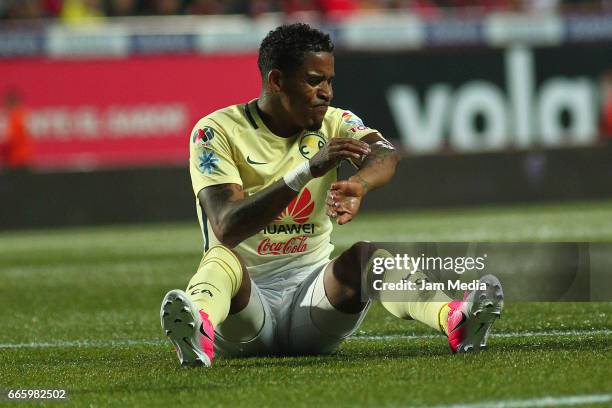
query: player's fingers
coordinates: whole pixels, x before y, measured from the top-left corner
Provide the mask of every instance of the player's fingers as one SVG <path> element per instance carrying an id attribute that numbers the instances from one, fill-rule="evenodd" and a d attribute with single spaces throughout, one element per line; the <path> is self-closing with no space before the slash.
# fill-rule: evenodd
<path id="1" fill-rule="evenodd" d="M 370 154 L 370 149 L 368 145 L 361 142 L 357 143 L 353 139 L 348 139 L 348 141 L 340 143 L 335 144 L 332 146 L 330 146 L 330 151 L 339 150 L 339 149 L 348 150 L 358 152 L 363 155 L 364 154 Z"/>
<path id="2" fill-rule="evenodd" d="M 338 181 L 331 184 L 330 189 L 331 193 L 337 195 L 344 194 L 347 188 L 346 186 L 347 182 L 345 181 Z"/>
<path id="3" fill-rule="evenodd" d="M 337 224 L 339 225 L 343 225 L 351 221 L 353 217 L 353 215 L 349 213 L 345 213 L 347 214 L 342 214 L 342 215 L 336 218 Z"/>
<path id="4" fill-rule="evenodd" d="M 332 146 L 338 145 L 343 146 L 351 146 L 361 150 L 365 153 L 370 153 L 370 148 L 368 144 L 362 141 L 350 138 L 334 138 L 330 144 Z"/>
<path id="5" fill-rule="evenodd" d="M 336 216 L 335 207 L 335 202 L 331 197 L 331 192 L 328 192 L 326 199 L 326 214 L 331 217 L 335 217 Z"/>
<path id="6" fill-rule="evenodd" d="M 351 206 L 350 208 L 349 203 L 343 202 L 338 205 L 339 206 L 334 207 L 334 211 L 338 214 L 352 213 Z"/>
<path id="7" fill-rule="evenodd" d="M 335 208 L 339 206 L 339 203 L 336 201 L 330 198 L 329 197 L 326 201 L 326 205 L 327 205 L 332 208 Z"/>
<path id="8" fill-rule="evenodd" d="M 345 150 L 341 150 L 330 152 L 330 158 L 337 161 L 344 159 L 348 159 L 350 158 L 358 160 L 362 158 L 362 154 L 346 149 Z"/>
<path id="9" fill-rule="evenodd" d="M 341 181 L 336 181 L 332 183 L 330 187 L 330 191 L 339 190 L 343 189 L 346 185 L 349 182 L 346 180 L 339 180 Z"/>
<path id="10" fill-rule="evenodd" d="M 333 182 L 330 188 L 333 191 L 337 191 L 342 193 L 346 195 L 356 195 L 360 194 L 360 189 L 363 189 L 358 183 L 345 180 L 340 181 Z"/>
<path id="11" fill-rule="evenodd" d="M 340 150 L 349 150 L 353 151 L 358 152 L 363 155 L 364 154 L 370 154 L 370 147 L 365 143 L 351 139 L 341 139 L 339 142 L 329 146 L 329 151 Z"/>
<path id="12" fill-rule="evenodd" d="M 334 206 L 332 205 L 336 203 L 339 201 L 339 197 L 337 193 L 330 190 L 329 190 L 326 196 L 326 204 Z"/>

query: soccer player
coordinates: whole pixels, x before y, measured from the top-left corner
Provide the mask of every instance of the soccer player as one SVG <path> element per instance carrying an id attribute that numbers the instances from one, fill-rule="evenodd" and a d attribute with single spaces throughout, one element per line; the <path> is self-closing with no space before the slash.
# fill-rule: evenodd
<path id="1" fill-rule="evenodd" d="M 361 278 L 374 254 L 382 251 L 365 242 L 358 242 L 334 259 L 330 260 L 332 219 L 342 225 L 352 220 L 368 192 L 389 182 L 399 160 L 398 154 L 379 132 L 366 126 L 359 117 L 350 111 L 331 107 L 334 66 L 333 45 L 328 35 L 305 24 L 293 24 L 279 27 L 269 33 L 261 43 L 258 61 L 263 87 L 258 99 L 216 111 L 200 120 L 190 136 L 190 169 L 198 216 L 204 239 L 204 254 L 198 269 L 184 291 L 172 290 L 163 299 L 160 313 L 163 330 L 175 346 L 181 365 L 212 365 L 214 352 L 234 356 L 329 353 L 358 328 L 367 312 L 369 303 L 361 298 Z M 483 348 L 490 326 L 501 311 L 502 297 L 499 281 L 489 278 L 486 290 L 473 291 L 462 301 L 455 301 L 438 292 L 430 301 L 383 302 L 384 307 L 400 318 L 418 320 L 447 335 L 453 353 Z M 347 180 L 337 181 L 337 168 L 342 160 L 350 160 L 359 170 Z"/>

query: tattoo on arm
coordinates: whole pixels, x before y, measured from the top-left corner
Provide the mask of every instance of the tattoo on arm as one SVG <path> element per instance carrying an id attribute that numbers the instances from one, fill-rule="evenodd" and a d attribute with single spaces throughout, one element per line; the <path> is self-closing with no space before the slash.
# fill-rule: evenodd
<path id="1" fill-rule="evenodd" d="M 354 176 L 357 180 L 363 187 L 366 192 L 368 192 L 370 189 L 370 184 L 358 173 L 357 172 Z"/>
<path id="2" fill-rule="evenodd" d="M 362 168 L 367 166 L 374 165 L 380 165 L 384 163 L 391 155 L 395 154 L 395 149 L 392 144 L 385 140 L 380 140 L 370 145 L 371 152 L 365 159 Z"/>
<path id="3" fill-rule="evenodd" d="M 198 195 L 202 207 L 209 219 L 214 232 L 224 245 L 234 246 L 263 228 L 276 217 L 289 202 L 296 196 L 296 192 L 287 187 L 284 181 L 280 179 L 263 190 L 247 197 L 239 184 L 225 184 L 207 187 L 200 191 Z"/>
<path id="4" fill-rule="evenodd" d="M 219 225 L 224 213 L 228 208 L 228 204 L 233 201 L 239 200 L 243 198 L 244 194 L 241 186 L 237 184 L 220 184 L 207 187 L 205 189 L 201 190 L 198 196 L 202 209 L 210 220 L 212 225 L 216 226 Z"/>
<path id="5" fill-rule="evenodd" d="M 370 144 L 370 154 L 365 158 L 360 167 L 358 172 L 350 178 L 355 181 L 360 183 L 364 188 L 366 193 L 385 184 L 390 180 L 394 173 L 396 165 L 399 160 L 399 156 L 392 144 L 381 138 Z"/>

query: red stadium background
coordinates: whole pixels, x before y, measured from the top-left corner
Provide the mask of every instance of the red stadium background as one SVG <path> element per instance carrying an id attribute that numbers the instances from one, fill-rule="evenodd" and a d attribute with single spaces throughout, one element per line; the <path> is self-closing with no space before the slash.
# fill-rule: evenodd
<path id="1" fill-rule="evenodd" d="M 115 167 L 154 164 L 184 164 L 188 155 L 187 142 L 190 129 L 199 118 L 217 109 L 256 97 L 260 86 L 255 54 L 202 56 L 193 54 L 177 56 L 145 56 L 114 59 L 82 60 L 20 59 L 3 61 L 0 65 L 0 90 L 18 89 L 29 112 L 28 127 L 35 142 L 33 168 L 85 168 Z M 0 112 L 0 140 L 4 138 L 6 131 L 6 118 Z"/>

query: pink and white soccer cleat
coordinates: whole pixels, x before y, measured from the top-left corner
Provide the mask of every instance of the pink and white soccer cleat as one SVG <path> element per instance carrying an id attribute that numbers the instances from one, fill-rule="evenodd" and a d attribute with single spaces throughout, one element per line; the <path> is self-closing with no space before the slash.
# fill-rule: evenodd
<path id="1" fill-rule="evenodd" d="M 466 292 L 463 301 L 454 301 L 449 304 L 451 309 L 448 315 L 448 339 L 450 348 L 453 353 L 476 352 L 485 349 L 490 329 L 495 320 L 501 317 L 503 307 L 504 297 L 500 281 L 494 275 L 486 275 L 478 280 L 486 284 L 486 289 Z"/>
<path id="2" fill-rule="evenodd" d="M 214 329 L 208 318 L 207 314 L 202 310 L 198 310 L 197 306 L 189 299 L 186 293 L 180 290 L 172 290 L 166 294 L 162 303 L 160 312 L 161 324 L 166 335 L 175 347 L 181 366 L 202 366 L 211 367 L 214 353 Z"/>

